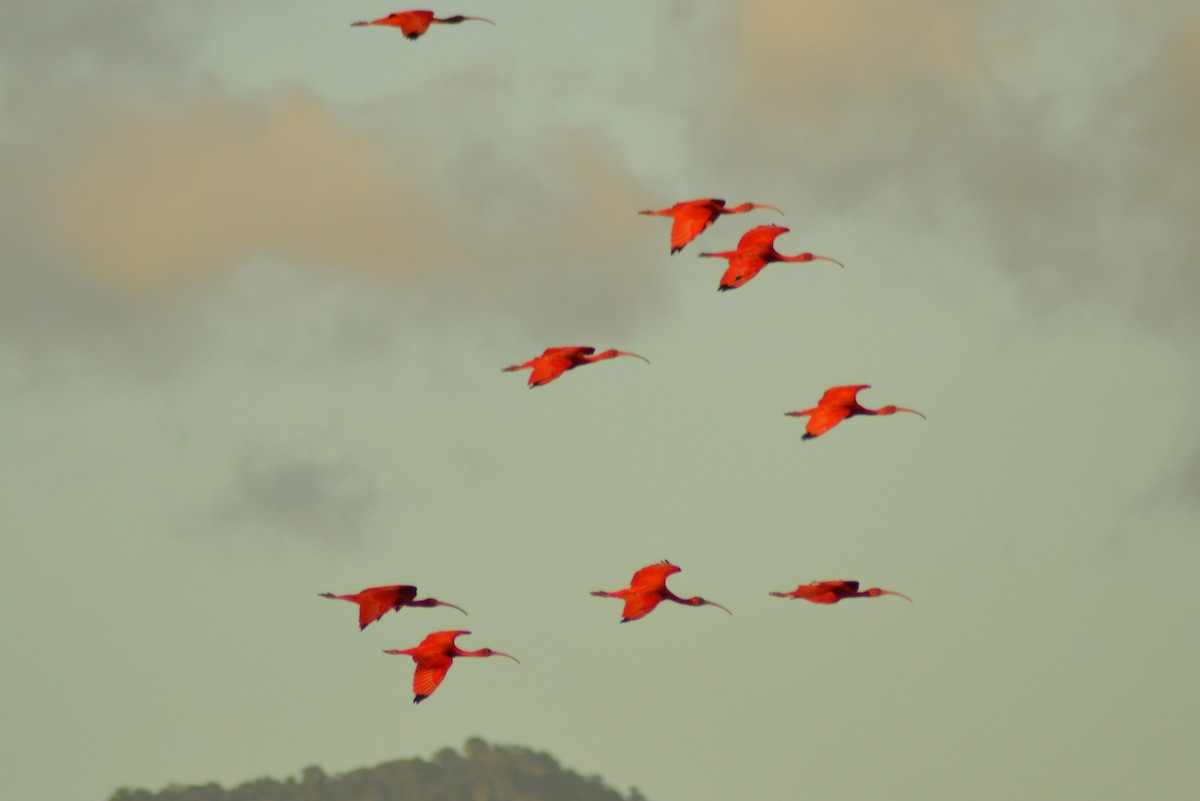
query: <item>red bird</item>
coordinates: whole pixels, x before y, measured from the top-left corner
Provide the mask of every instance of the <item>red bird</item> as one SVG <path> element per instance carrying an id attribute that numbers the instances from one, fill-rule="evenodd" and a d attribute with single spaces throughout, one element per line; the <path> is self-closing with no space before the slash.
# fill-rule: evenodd
<path id="1" fill-rule="evenodd" d="M 661 601 L 666 600 L 690 606 L 712 605 L 732 614 L 726 607 L 699 597 L 683 598 L 676 595 L 665 586 L 666 578 L 673 574 L 680 572 L 681 568 L 666 560 L 640 569 L 634 575 L 629 588 L 613 592 L 595 591 L 590 595 L 601 597 L 621 598 L 625 600 L 622 623 L 642 618 L 654 610 Z"/>
<path id="2" fill-rule="evenodd" d="M 670 254 L 675 254 L 705 230 L 723 214 L 743 213 L 758 208 L 770 209 L 782 213 L 778 208 L 767 204 L 745 203 L 738 206 L 726 208 L 724 199 L 708 198 L 701 198 L 677 203 L 669 208 L 658 210 L 644 210 L 637 213 L 643 215 L 666 216 L 673 218 Z"/>
<path id="3" fill-rule="evenodd" d="M 519 664 L 519 660 L 509 654 L 486 648 L 475 651 L 464 651 L 455 644 L 456 636 L 469 635 L 471 631 L 461 630 L 432 632 L 416 647 L 400 650 L 385 650 L 384 653 L 395 655 L 410 655 L 416 664 L 416 669 L 413 680 L 414 704 L 419 703 L 433 693 L 443 680 L 448 672 L 455 657 L 480 657 L 503 656 L 511 659 Z"/>
<path id="4" fill-rule="evenodd" d="M 889 415 L 899 412 L 913 413 L 925 419 L 924 415 L 915 410 L 891 405 L 872 410 L 859 405 L 856 396 L 860 390 L 869 389 L 871 385 L 850 385 L 830 388 L 823 395 L 815 408 L 785 413 L 785 416 L 801 417 L 810 416 L 802 439 L 806 440 L 817 437 L 834 427 L 843 420 L 858 415 Z"/>
<path id="5" fill-rule="evenodd" d="M 410 10 L 406 11 L 395 12 L 385 17 L 370 21 L 359 21 L 351 24 L 352 27 L 357 26 L 380 25 L 399 28 L 408 39 L 415 40 L 428 31 L 431 24 L 457 24 L 467 20 L 484 21 L 496 25 L 492 20 L 481 17 L 457 15 L 446 18 L 436 18 L 433 11 L 425 10 Z"/>
<path id="6" fill-rule="evenodd" d="M 525 363 L 506 367 L 501 371 L 508 372 L 532 368 L 532 372 L 528 382 L 530 388 L 547 384 L 560 376 L 565 372 L 578 366 L 621 356 L 630 356 L 638 358 L 649 363 L 649 359 L 634 353 L 624 352 L 612 349 L 593 355 L 595 351 L 594 347 L 577 346 L 548 348 L 539 356 Z"/>
<path id="7" fill-rule="evenodd" d="M 359 623 L 360 631 L 379 619 L 390 610 L 398 611 L 405 606 L 420 607 L 448 606 L 466 614 L 465 610 L 455 605 L 430 598 L 416 600 L 417 587 L 409 585 L 391 585 L 365 589 L 357 593 L 349 595 L 336 595 L 332 593 L 321 593 L 320 597 L 344 600 L 359 604 Z"/>
<path id="8" fill-rule="evenodd" d="M 901 593 L 874 588 L 859 591 L 859 582 L 850 580 L 830 580 L 801 585 L 791 592 L 770 592 L 771 596 L 805 600 L 818 604 L 834 604 L 846 598 L 865 597 L 877 597 L 883 595 L 895 595 L 911 602 L 911 598 Z"/>
<path id="9" fill-rule="evenodd" d="M 756 276 L 763 267 L 772 262 L 806 262 L 814 260 L 827 260 L 844 267 L 841 262 L 828 257 L 805 253 L 789 256 L 781 254 L 774 249 L 774 241 L 780 235 L 791 230 L 779 225 L 763 225 L 752 229 L 742 236 L 735 250 L 723 252 L 709 252 L 699 253 L 700 257 L 720 257 L 728 260 L 728 267 L 721 279 L 718 291 L 726 291 L 740 286 Z"/>

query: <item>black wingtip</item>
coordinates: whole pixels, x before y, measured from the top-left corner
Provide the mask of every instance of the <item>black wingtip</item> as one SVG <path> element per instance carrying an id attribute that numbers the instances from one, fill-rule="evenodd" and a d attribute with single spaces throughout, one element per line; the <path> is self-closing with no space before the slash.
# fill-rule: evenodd
<path id="1" fill-rule="evenodd" d="M 426 698 L 430 696 L 427 695 L 415 695 L 413 701 L 414 704 L 418 704 Z"/>
<path id="2" fill-rule="evenodd" d="M 817 436 L 806 432 L 802 435 L 801 439 L 804 440 L 808 440 L 812 439 L 816 437 Z"/>

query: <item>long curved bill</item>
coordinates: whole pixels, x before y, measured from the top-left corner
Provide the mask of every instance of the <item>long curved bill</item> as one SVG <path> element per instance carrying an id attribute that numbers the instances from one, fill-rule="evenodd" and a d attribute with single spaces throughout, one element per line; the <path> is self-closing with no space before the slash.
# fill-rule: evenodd
<path id="1" fill-rule="evenodd" d="M 493 24 L 495 27 L 495 22 L 487 18 L 480 17 L 476 16 L 463 16 L 462 20 L 471 20 L 488 22 L 489 24 Z"/>
<path id="2" fill-rule="evenodd" d="M 492 655 L 495 656 L 503 656 L 511 659 L 519 664 L 521 663 L 517 658 L 509 654 L 503 652 L 495 651 L 493 648 Z"/>
<path id="3" fill-rule="evenodd" d="M 830 257 L 823 256 L 817 255 L 813 255 L 813 260 L 824 260 L 829 261 L 836 264 L 840 267 L 844 268 L 844 264 L 837 260 Z"/>
<path id="4" fill-rule="evenodd" d="M 896 412 L 907 412 L 915 414 L 919 416 L 923 419 L 927 419 L 925 415 L 915 410 L 907 408 L 901 407 L 896 407 Z"/>
<path id="5" fill-rule="evenodd" d="M 648 364 L 651 362 L 644 357 L 638 354 L 630 352 L 617 351 L 618 356 L 629 356 L 639 358 Z"/>
<path id="6" fill-rule="evenodd" d="M 439 605 L 445 606 L 456 609 L 465 615 L 469 615 L 468 614 L 465 609 L 453 604 L 446 602 L 439 602 L 438 606 Z"/>
<path id="7" fill-rule="evenodd" d="M 729 609 L 722 605 L 718 603 L 710 601 L 705 601 L 706 605 L 711 605 L 721 609 L 727 612 L 727 614 L 732 615 L 732 613 Z"/>
<path id="8" fill-rule="evenodd" d="M 903 598 L 911 603 L 912 603 L 912 599 L 905 595 L 901 593 L 893 591 L 881 590 L 880 595 L 894 595 Z"/>
<path id="9" fill-rule="evenodd" d="M 766 204 L 751 204 L 756 208 L 773 210 L 782 215 L 783 214 L 782 210 L 772 205 Z"/>

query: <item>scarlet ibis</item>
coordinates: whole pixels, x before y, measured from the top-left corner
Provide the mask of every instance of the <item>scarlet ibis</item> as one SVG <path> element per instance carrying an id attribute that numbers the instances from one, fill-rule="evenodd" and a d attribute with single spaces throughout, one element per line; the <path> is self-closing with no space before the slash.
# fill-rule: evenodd
<path id="1" fill-rule="evenodd" d="M 661 601 L 666 600 L 690 606 L 712 605 L 732 614 L 726 607 L 700 597 L 682 598 L 676 595 L 666 587 L 665 583 L 668 576 L 680 572 L 681 568 L 665 560 L 638 570 L 634 575 L 629 588 L 613 592 L 595 591 L 590 595 L 601 597 L 621 598 L 625 600 L 622 623 L 642 618 L 654 610 Z"/>
<path id="2" fill-rule="evenodd" d="M 456 24 L 469 20 L 484 21 L 494 25 L 493 21 L 484 17 L 456 15 L 445 18 L 436 18 L 433 11 L 425 10 L 410 10 L 396 12 L 375 20 L 353 22 L 351 26 L 383 25 L 399 28 L 408 39 L 415 40 L 428 31 L 431 24 Z"/>
<path id="3" fill-rule="evenodd" d="M 461 630 L 436 631 L 426 636 L 418 646 L 401 650 L 385 650 L 384 653 L 395 655 L 410 655 L 416 664 L 416 669 L 413 680 L 414 704 L 419 703 L 433 693 L 443 680 L 448 672 L 455 657 L 479 657 L 502 656 L 519 663 L 515 656 L 488 648 L 484 648 L 477 651 L 465 651 L 456 646 L 455 639 L 461 635 L 469 635 L 471 631 Z"/>
<path id="4" fill-rule="evenodd" d="M 783 213 L 775 206 L 747 202 L 734 207 L 726 207 L 724 199 L 710 198 L 701 198 L 677 203 L 667 209 L 639 211 L 641 215 L 667 216 L 673 218 L 670 254 L 674 254 L 680 251 L 722 215 L 742 213 L 761 208 Z"/>
<path id="5" fill-rule="evenodd" d="M 355 594 L 343 595 L 336 595 L 332 593 L 321 593 L 320 597 L 349 601 L 359 605 L 359 621 L 360 631 L 383 616 L 387 612 L 393 610 L 398 611 L 405 606 L 422 607 L 448 606 L 466 614 L 465 610 L 453 604 L 430 598 L 416 600 L 417 587 L 409 585 L 391 585 L 365 589 Z"/>
<path id="6" fill-rule="evenodd" d="M 722 252 L 700 252 L 699 257 L 720 257 L 728 260 L 728 266 L 720 281 L 718 291 L 726 291 L 740 286 L 755 277 L 763 267 L 772 262 L 806 262 L 814 260 L 823 260 L 832 262 L 842 267 L 842 263 L 829 257 L 816 255 L 807 252 L 791 256 L 781 254 L 774 249 L 774 240 L 791 229 L 777 225 L 763 225 L 752 229 L 742 236 L 735 250 Z"/>
<path id="7" fill-rule="evenodd" d="M 858 415 L 889 415 L 899 412 L 912 413 L 926 419 L 922 413 L 912 409 L 891 405 L 872 410 L 860 405 L 857 400 L 857 394 L 860 390 L 869 389 L 871 385 L 849 385 L 830 388 L 823 395 L 815 408 L 785 413 L 785 416 L 801 417 L 810 416 L 803 439 L 807 440 L 819 436 L 832 428 L 845 419 Z"/>
<path id="8" fill-rule="evenodd" d="M 501 371 L 508 372 L 532 368 L 532 372 L 528 382 L 530 388 L 544 385 L 559 377 L 565 372 L 578 366 L 621 356 L 635 357 L 649 363 L 648 359 L 637 354 L 610 349 L 594 355 L 595 348 L 583 346 L 549 347 L 539 356 L 525 363 L 506 367 Z"/>
<path id="9" fill-rule="evenodd" d="M 771 596 L 803 599 L 818 604 L 834 604 L 846 598 L 865 597 L 876 597 L 884 595 L 895 595 L 912 602 L 910 598 L 902 593 L 875 588 L 859 591 L 859 582 L 851 580 L 830 580 L 801 585 L 791 592 L 770 592 Z"/>

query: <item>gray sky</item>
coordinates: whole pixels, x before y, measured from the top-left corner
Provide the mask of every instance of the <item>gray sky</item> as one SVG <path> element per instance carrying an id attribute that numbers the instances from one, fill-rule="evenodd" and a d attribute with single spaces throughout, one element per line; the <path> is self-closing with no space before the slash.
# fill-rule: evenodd
<path id="1" fill-rule="evenodd" d="M 59 0 L 4 10 L 0 23 L 0 444 L 4 654 L 2 786 L 27 801 L 106 797 L 116 787 L 289 775 L 314 762 L 334 772 L 459 745 L 469 736 L 547 749 L 566 764 L 661 801 L 822 794 L 915 799 L 1183 796 L 1195 790 L 1200 729 L 1200 603 L 1191 587 L 1200 565 L 1199 367 L 1200 8 L 1194 3 L 910 2 L 903 14 L 880 0 L 614 3 L 574 8 L 524 0 L 437 9 L 491 17 L 498 25 L 440 26 L 418 41 L 348 23 L 396 9 L 297 2 L 171 4 Z M 463 647 L 495 646 L 522 659 L 463 661 L 429 702 L 411 705 L 411 663 L 379 653 L 465 623 L 452 609 L 404 610 L 359 633 L 351 607 L 315 596 L 402 581 L 469 610 Z M 790 226 L 779 250 L 827 253 L 847 265 L 775 265 L 736 292 L 715 292 L 722 264 L 695 258 L 767 220 Z M 671 587 L 727 604 L 734 613 L 666 606 L 640 622 L 618 626 L 620 603 L 587 595 L 624 586 L 635 569 L 666 557 L 683 568 Z M 870 382 L 863 403 L 912 406 L 929 416 L 853 420 L 811 443 L 783 412 L 811 405 L 829 385 Z M 680 254 L 667 256 L 669 223 L 635 211 L 707 195 L 783 208 L 723 219 Z M 622 348 L 649 357 L 588 367 L 534 392 L 499 369 L 565 343 Z M 766 595 L 821 578 L 854 578 L 911 595 L 821 608 Z"/>

